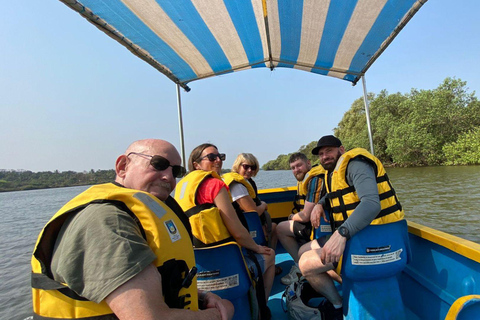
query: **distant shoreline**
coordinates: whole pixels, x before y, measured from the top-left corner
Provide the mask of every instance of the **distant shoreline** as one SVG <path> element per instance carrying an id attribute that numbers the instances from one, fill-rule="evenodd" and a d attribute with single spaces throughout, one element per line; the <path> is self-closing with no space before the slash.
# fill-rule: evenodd
<path id="1" fill-rule="evenodd" d="M 94 171 L 93 169 L 88 172 L 87 171 L 81 172 L 68 171 L 62 172 L 57 171 L 53 172 L 49 171 L 45 172 L 19 171 L 14 171 L 0 170 L 0 192 L 8 192 L 23 191 L 45 189 L 70 187 L 94 185 L 111 182 L 115 181 L 115 170 L 100 170 Z M 230 172 L 230 169 L 223 169 L 222 173 Z"/>
<path id="2" fill-rule="evenodd" d="M 114 181 L 115 177 L 115 172 L 113 169 L 109 170 L 98 170 L 96 171 L 92 170 L 79 173 L 80 172 L 69 171 L 61 172 L 57 171 L 53 172 L 12 171 L 0 170 L 0 192 L 22 191 L 44 189 L 68 187 L 92 185 Z"/>
<path id="3" fill-rule="evenodd" d="M 0 170 L 0 193 L 7 192 L 23 191 L 58 188 L 85 186 L 111 182 L 115 180 L 115 172 L 112 168 L 111 170 L 102 170 L 78 173 L 78 172 L 69 171 L 65 172 L 40 172 L 34 173 L 30 171 L 12 171 Z M 386 168 L 401 168 L 402 166 L 387 163 Z M 288 170 L 290 169 L 270 169 L 268 170 L 260 169 L 264 171 L 269 171 Z M 230 169 L 223 169 L 222 173 L 230 172 Z M 450 167 L 459 166 L 466 166 L 464 165 L 449 165 Z M 427 166 L 413 166 L 416 167 L 429 167 Z"/>
<path id="4" fill-rule="evenodd" d="M 74 187 L 85 186 L 89 186 L 92 184 L 80 184 L 76 185 L 69 185 L 61 186 L 45 187 L 41 187 L 21 188 L 17 189 L 7 190 L 0 189 L 0 193 L 14 192 L 23 191 L 30 191 L 35 190 L 50 189 L 63 188 Z M 110 182 L 112 181 L 108 181 L 106 182 L 102 182 L 105 183 Z"/>

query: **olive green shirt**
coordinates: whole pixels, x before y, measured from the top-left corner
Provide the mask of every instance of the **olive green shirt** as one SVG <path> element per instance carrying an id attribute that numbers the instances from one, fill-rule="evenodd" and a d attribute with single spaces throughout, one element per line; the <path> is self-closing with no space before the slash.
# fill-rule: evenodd
<path id="1" fill-rule="evenodd" d="M 112 204 L 91 204 L 73 217 L 69 218 L 62 227 L 55 245 L 51 268 L 55 280 L 65 283 L 74 291 L 81 296 L 98 303 L 120 286 L 135 276 L 157 258 L 141 234 L 140 229 L 130 215 Z"/>

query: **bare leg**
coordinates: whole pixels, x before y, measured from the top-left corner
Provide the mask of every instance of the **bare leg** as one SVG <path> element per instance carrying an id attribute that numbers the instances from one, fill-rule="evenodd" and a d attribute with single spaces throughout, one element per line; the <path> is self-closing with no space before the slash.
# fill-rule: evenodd
<path id="1" fill-rule="evenodd" d="M 314 249 L 309 251 L 304 252 L 299 261 L 299 266 L 302 273 L 315 290 L 325 296 L 332 304 L 337 305 L 342 304 L 342 299 L 337 290 L 331 276 L 327 272 L 334 269 L 333 263 L 329 263 L 325 265 L 320 261 L 320 253 L 322 249 Z"/>
<path id="2" fill-rule="evenodd" d="M 293 227 L 293 221 L 283 221 L 279 223 L 276 229 L 277 233 L 278 239 L 282 245 L 286 250 L 293 258 L 294 262 L 298 264 L 299 258 L 298 253 L 299 247 L 297 242 L 294 236 Z"/>
<path id="3" fill-rule="evenodd" d="M 263 276 L 265 291 L 265 295 L 268 303 L 268 298 L 270 294 L 273 285 L 275 274 L 275 256 L 274 254 L 268 255 L 264 254 L 263 256 L 265 260 L 265 273 L 264 271 Z"/>
<path id="4" fill-rule="evenodd" d="M 342 284 L 342 279 L 340 275 L 334 270 L 328 270 L 327 273 L 332 279 L 341 284 Z"/>
<path id="5" fill-rule="evenodd" d="M 270 235 L 268 236 L 271 237 L 271 248 L 275 250 L 277 245 L 278 238 L 277 235 L 277 230 L 276 232 L 277 227 L 278 227 L 276 223 L 272 223 L 272 230 Z"/>
<path id="6" fill-rule="evenodd" d="M 302 245 L 298 251 L 298 253 L 299 259 L 305 252 L 316 249 L 320 249 L 321 248 L 317 241 L 316 240 L 312 240 L 312 241 L 305 243 L 307 244 Z"/>

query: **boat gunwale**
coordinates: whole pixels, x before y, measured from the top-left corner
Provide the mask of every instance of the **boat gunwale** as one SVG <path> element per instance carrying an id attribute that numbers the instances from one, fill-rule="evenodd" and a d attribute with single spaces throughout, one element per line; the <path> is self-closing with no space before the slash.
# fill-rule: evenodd
<path id="1" fill-rule="evenodd" d="M 271 193 L 278 192 L 293 191 L 297 191 L 297 189 L 295 186 L 292 186 L 288 187 L 282 187 L 263 189 L 259 190 L 258 193 L 261 194 Z"/>
<path id="2" fill-rule="evenodd" d="M 409 233 L 413 234 L 421 238 L 446 248 L 467 258 L 480 263 L 480 245 L 472 241 L 455 236 L 442 231 L 437 230 L 411 221 L 407 220 Z"/>

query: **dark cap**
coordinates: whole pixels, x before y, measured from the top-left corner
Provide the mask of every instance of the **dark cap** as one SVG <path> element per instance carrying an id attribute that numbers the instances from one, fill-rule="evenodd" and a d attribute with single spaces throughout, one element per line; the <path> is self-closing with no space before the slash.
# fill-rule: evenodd
<path id="1" fill-rule="evenodd" d="M 327 135 L 322 137 L 321 137 L 317 143 L 317 147 L 316 147 L 312 150 L 312 154 L 317 155 L 321 147 L 329 146 L 332 147 L 338 147 L 342 146 L 342 144 L 340 140 L 334 136 L 332 135 Z"/>

